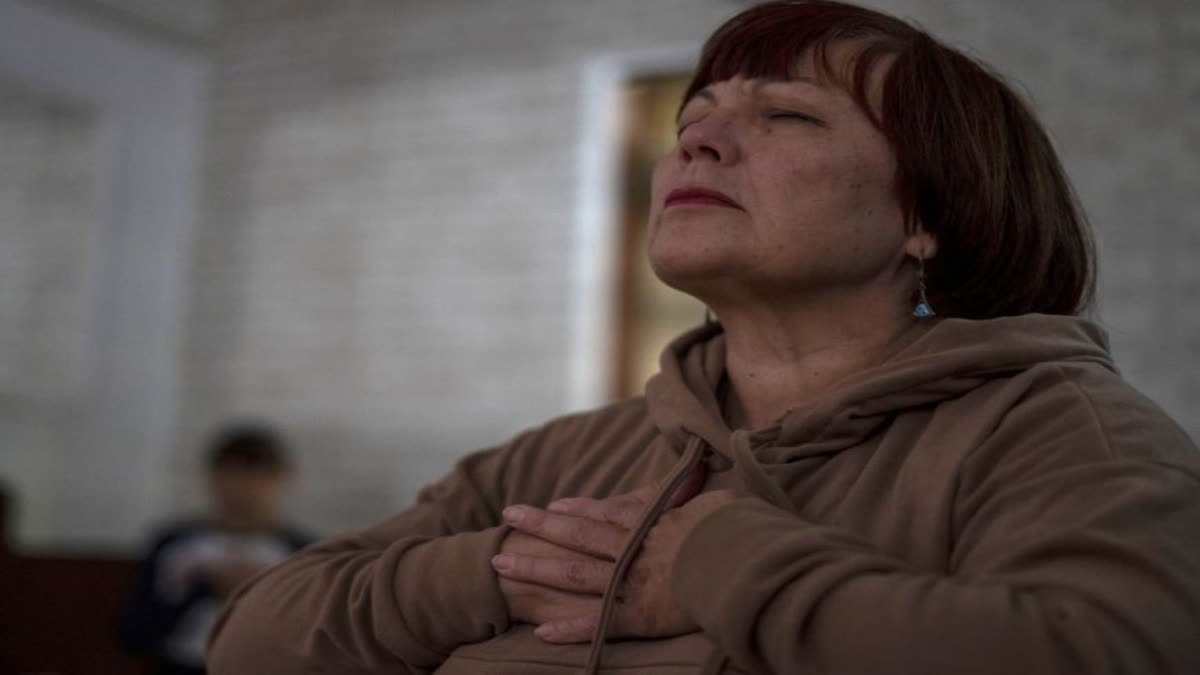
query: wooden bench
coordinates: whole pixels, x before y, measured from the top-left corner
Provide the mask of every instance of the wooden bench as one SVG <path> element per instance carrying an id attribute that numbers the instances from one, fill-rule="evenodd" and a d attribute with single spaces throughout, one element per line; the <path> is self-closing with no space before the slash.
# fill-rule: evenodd
<path id="1" fill-rule="evenodd" d="M 121 648 L 117 639 L 117 618 L 138 562 L 130 559 L 94 556 L 21 556 L 8 549 L 4 526 L 6 505 L 0 495 L 0 675 L 143 675 L 149 671 L 149 662 L 130 655 Z"/>

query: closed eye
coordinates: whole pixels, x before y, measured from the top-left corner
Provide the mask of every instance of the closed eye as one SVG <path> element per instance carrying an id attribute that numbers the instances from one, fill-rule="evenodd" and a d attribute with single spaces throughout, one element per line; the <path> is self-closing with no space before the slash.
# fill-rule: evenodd
<path id="1" fill-rule="evenodd" d="M 676 130 L 676 140 L 679 140 L 684 132 L 690 124 L 684 124 L 678 126 Z"/>
<path id="2" fill-rule="evenodd" d="M 824 121 L 810 115 L 794 111 L 782 110 L 771 110 L 766 113 L 765 117 L 770 120 L 793 120 L 802 121 L 815 124 L 822 126 L 827 126 Z"/>

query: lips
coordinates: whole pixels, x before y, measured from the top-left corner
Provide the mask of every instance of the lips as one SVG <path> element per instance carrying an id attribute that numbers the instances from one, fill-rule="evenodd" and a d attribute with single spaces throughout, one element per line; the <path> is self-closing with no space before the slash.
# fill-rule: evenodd
<path id="1" fill-rule="evenodd" d="M 663 207 L 668 207 L 676 205 L 704 205 L 745 210 L 735 200 L 719 191 L 701 187 L 686 187 L 673 190 L 667 195 Z"/>

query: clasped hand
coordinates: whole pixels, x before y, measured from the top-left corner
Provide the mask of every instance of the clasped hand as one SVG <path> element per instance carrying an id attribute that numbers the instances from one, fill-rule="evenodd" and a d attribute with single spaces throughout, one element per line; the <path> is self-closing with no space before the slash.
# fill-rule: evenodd
<path id="1" fill-rule="evenodd" d="M 589 642 L 598 626 L 601 602 L 618 558 L 656 491 L 653 486 L 607 499 L 570 498 L 552 502 L 545 510 L 521 504 L 504 509 L 504 521 L 515 528 L 502 544 L 501 551 L 492 560 L 512 620 L 535 624 L 535 635 L 550 643 Z M 695 496 L 704 481 L 704 471 L 698 468 L 673 496 L 668 509 L 651 529 L 617 593 L 617 604 L 608 634 L 613 637 L 665 637 L 697 631 L 699 627 L 681 611 L 672 596 L 669 576 L 683 541 L 701 519 L 736 496 L 725 489 Z"/>

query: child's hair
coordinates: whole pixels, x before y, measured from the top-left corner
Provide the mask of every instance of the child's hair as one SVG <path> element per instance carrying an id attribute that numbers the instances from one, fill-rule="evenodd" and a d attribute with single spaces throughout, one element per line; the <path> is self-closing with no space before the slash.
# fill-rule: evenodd
<path id="1" fill-rule="evenodd" d="M 225 427 L 216 433 L 209 445 L 208 458 L 209 469 L 237 468 L 241 469 L 270 470 L 283 472 L 289 469 L 291 464 L 286 444 L 280 434 L 266 425 L 245 423 Z"/>

